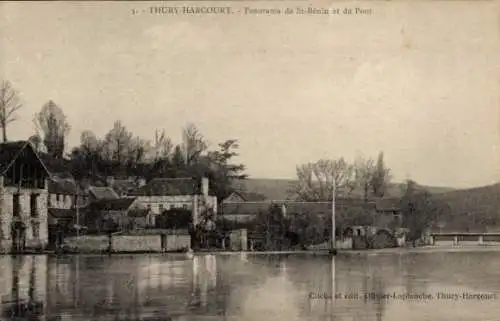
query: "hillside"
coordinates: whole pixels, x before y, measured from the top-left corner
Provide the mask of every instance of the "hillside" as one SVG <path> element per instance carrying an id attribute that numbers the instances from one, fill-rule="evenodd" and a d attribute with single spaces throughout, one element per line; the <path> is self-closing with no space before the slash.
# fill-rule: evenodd
<path id="1" fill-rule="evenodd" d="M 283 200 L 289 198 L 288 191 L 293 187 L 297 180 L 289 179 L 270 179 L 250 178 L 246 180 L 236 183 L 237 189 L 241 188 L 249 192 L 259 193 L 265 195 L 268 199 L 275 200 Z M 389 185 L 386 196 L 391 197 L 400 197 L 403 192 L 403 183 L 393 183 Z M 449 192 L 455 190 L 451 188 L 441 187 L 424 186 L 428 191 L 434 194 L 439 194 Z M 356 193 L 362 195 L 358 192 Z"/>
<path id="2" fill-rule="evenodd" d="M 475 215 L 477 219 L 492 218 L 500 218 L 500 183 L 498 183 L 493 185 L 475 188 L 453 191 L 440 194 L 439 198 L 449 204 L 453 216 L 471 214 Z"/>

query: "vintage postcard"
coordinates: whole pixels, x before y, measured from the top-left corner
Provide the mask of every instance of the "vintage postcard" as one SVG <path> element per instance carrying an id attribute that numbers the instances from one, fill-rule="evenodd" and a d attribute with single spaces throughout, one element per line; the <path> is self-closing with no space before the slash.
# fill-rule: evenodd
<path id="1" fill-rule="evenodd" d="M 336 1 L 332 0 L 220 1 L 1 1 L 0 10 L 0 320 L 277 320 L 500 321 L 500 2 L 491 0 L 402 1 Z"/>

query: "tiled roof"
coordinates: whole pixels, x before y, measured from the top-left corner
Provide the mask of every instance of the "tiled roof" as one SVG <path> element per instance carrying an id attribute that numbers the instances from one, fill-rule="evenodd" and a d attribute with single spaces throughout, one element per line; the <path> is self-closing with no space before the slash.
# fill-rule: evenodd
<path id="1" fill-rule="evenodd" d="M 148 183 L 129 195 L 138 196 L 171 196 L 188 195 L 192 195 L 199 194 L 199 185 L 195 179 L 189 178 L 155 178 Z"/>
<path id="2" fill-rule="evenodd" d="M 77 191 L 76 184 L 73 179 L 64 179 L 52 178 L 48 180 L 48 191 L 51 195 L 52 194 L 75 195 Z"/>
<path id="3" fill-rule="evenodd" d="M 129 209 L 132 204 L 135 200 L 135 198 L 121 198 L 117 199 L 106 199 L 100 200 L 93 202 L 89 205 L 89 209 L 94 210 L 103 210 L 120 211 L 124 211 Z"/>
<path id="4" fill-rule="evenodd" d="M 146 217 L 150 211 L 149 209 L 134 209 L 129 211 L 128 214 L 129 217 Z"/>
<path id="5" fill-rule="evenodd" d="M 314 203 L 310 202 L 280 201 L 277 201 L 273 203 L 280 206 L 285 205 L 286 213 L 289 214 L 313 213 L 323 215 L 330 214 L 332 210 L 332 202 L 318 202 Z M 270 206 L 273 202 L 267 201 L 268 202 L 239 202 L 223 203 L 221 210 L 222 214 L 232 215 L 241 214 L 248 214 L 246 215 L 257 214 L 260 212 L 267 212 Z M 345 207 L 369 207 L 374 205 L 368 204 L 368 205 L 361 199 L 338 198 L 340 199 L 336 199 L 336 208 Z"/>
<path id="6" fill-rule="evenodd" d="M 19 141 L 15 142 L 8 142 L 0 144 L 0 173 L 4 173 L 15 159 L 20 152 L 25 148 L 28 143 L 23 141 Z"/>
<path id="7" fill-rule="evenodd" d="M 243 199 L 241 200 L 248 201 L 252 201 L 254 202 L 259 201 L 263 201 L 267 199 L 263 194 L 256 193 L 254 192 L 249 192 L 237 191 L 233 193 Z"/>
<path id="8" fill-rule="evenodd" d="M 39 156 L 41 160 L 42 160 L 52 176 L 57 176 L 61 178 L 72 178 L 70 165 L 69 164 L 69 160 L 61 159 L 56 159 L 53 157 L 47 154 L 43 153 L 39 153 Z"/>
<path id="9" fill-rule="evenodd" d="M 120 179 L 115 179 L 112 184 L 113 189 L 119 194 L 129 194 L 134 192 L 137 188 L 137 184 L 135 181 L 128 179 L 118 180 Z"/>
<path id="10" fill-rule="evenodd" d="M 8 142 L 0 143 L 0 174 L 4 173 L 8 170 L 15 160 L 25 148 L 30 148 L 36 156 L 49 175 L 50 173 L 45 164 L 40 158 L 40 157 L 33 148 L 31 144 L 27 141 L 15 141 L 13 142 Z"/>
<path id="11" fill-rule="evenodd" d="M 89 194 L 91 194 L 94 198 L 98 200 L 107 199 L 118 199 L 119 197 L 117 193 L 110 187 L 100 187 L 93 186 L 89 187 Z"/>
<path id="12" fill-rule="evenodd" d="M 233 203 L 223 203 L 222 206 L 221 211 L 223 215 L 256 215 L 261 212 L 266 212 L 269 208 L 270 204 L 267 202 L 235 202 Z"/>
<path id="13" fill-rule="evenodd" d="M 395 211 L 399 209 L 400 209 L 400 198 L 381 198 L 383 199 L 379 199 L 375 200 L 376 205 L 376 209 L 379 211 Z"/>
<path id="14" fill-rule="evenodd" d="M 53 208 L 49 208 L 48 210 L 48 214 L 53 217 L 56 218 L 72 218 L 76 217 L 76 211 L 73 209 L 63 209 Z"/>

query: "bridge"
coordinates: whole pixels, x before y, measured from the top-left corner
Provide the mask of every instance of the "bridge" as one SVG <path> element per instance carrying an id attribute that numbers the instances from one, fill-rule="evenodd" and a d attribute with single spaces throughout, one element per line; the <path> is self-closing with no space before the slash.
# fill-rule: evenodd
<path id="1" fill-rule="evenodd" d="M 487 243 L 495 242 L 500 244 L 500 233 L 496 233 L 486 232 L 482 233 L 476 232 L 448 232 L 444 233 L 430 233 L 431 240 L 431 244 L 435 245 L 438 242 L 449 241 L 453 241 L 453 245 L 459 245 L 464 242 L 468 243 L 475 242 L 480 245 Z"/>

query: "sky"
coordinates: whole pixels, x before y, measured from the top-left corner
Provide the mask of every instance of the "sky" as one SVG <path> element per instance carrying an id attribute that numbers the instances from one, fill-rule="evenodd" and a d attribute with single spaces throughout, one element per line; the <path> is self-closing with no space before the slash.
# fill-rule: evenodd
<path id="1" fill-rule="evenodd" d="M 297 1 L 214 2 L 218 6 L 231 6 L 234 11 L 245 8 L 320 7 L 334 9 L 361 7 L 373 10 L 371 15 L 245 15 L 241 12 L 230 15 L 151 15 L 147 9 L 162 2 L 0 2 L 0 79 L 9 80 L 19 92 L 24 107 L 18 112 L 19 119 L 8 127 L 9 139 L 25 139 L 34 133 L 33 117 L 47 100 L 53 100 L 63 109 L 72 128 L 68 140 L 70 147 L 78 145 L 82 130 L 90 130 L 101 137 L 111 128 L 115 120 L 120 120 L 137 136 L 153 139 L 155 129 L 163 129 L 176 142 L 180 142 L 182 127 L 193 122 L 213 147 L 227 139 L 238 139 L 240 143 L 240 161 L 245 163 L 249 176 L 259 178 L 295 178 L 296 165 L 324 158 L 354 160 L 357 156 L 374 157 L 382 150 L 395 182 L 410 178 L 421 184 L 462 188 L 491 184 L 500 181 L 499 51 L 500 47 L 498 5 L 493 1 L 404 1 L 338 2 L 319 0 L 313 2 Z M 211 6 L 204 2 L 167 2 L 165 6 Z"/>

